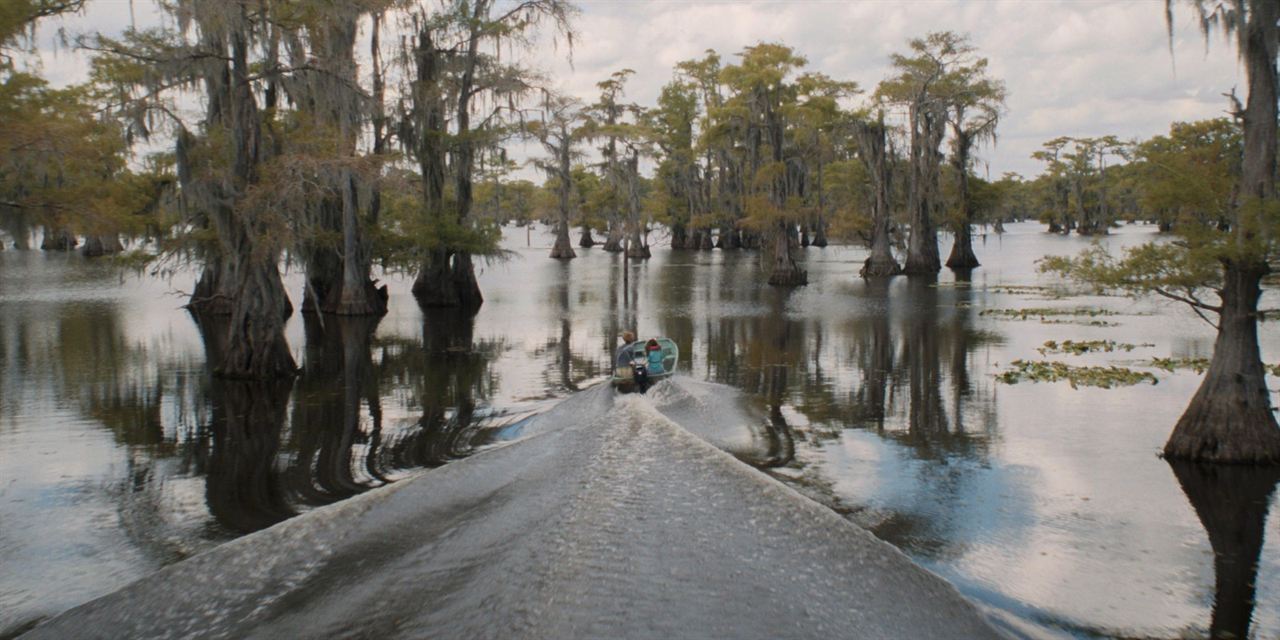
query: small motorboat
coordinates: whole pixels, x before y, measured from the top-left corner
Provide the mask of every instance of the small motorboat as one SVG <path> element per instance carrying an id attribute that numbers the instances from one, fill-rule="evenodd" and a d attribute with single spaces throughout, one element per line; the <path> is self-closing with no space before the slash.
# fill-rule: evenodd
<path id="1" fill-rule="evenodd" d="M 678 363 L 679 350 L 675 342 L 668 338 L 653 338 L 659 348 L 652 357 L 647 347 L 649 340 L 641 340 L 624 345 L 618 349 L 615 359 L 615 367 L 610 381 L 612 386 L 623 392 L 639 391 L 643 393 L 651 385 L 674 374 Z M 657 354 L 661 355 L 660 361 Z"/>

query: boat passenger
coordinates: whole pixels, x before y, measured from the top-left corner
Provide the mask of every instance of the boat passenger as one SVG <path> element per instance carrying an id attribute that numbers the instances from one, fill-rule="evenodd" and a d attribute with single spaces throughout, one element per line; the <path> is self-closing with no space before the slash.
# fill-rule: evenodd
<path id="1" fill-rule="evenodd" d="M 649 375 L 661 375 L 665 373 L 663 365 L 664 354 L 662 349 L 657 340 L 652 338 L 647 341 L 645 348 Z"/>

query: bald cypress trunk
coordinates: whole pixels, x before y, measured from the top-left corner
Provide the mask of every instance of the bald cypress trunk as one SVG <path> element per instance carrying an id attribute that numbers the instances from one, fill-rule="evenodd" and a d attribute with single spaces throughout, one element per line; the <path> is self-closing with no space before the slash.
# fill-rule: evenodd
<path id="1" fill-rule="evenodd" d="M 1268 271 L 1265 263 L 1240 263 L 1228 261 L 1224 265 L 1224 283 L 1218 333 L 1211 362 L 1199 389 L 1176 425 L 1164 449 L 1165 458 L 1252 464 L 1280 463 L 1280 430 L 1272 410 L 1257 338 L 1257 303 L 1261 293 L 1260 282 Z"/>
<path id="2" fill-rule="evenodd" d="M 569 227 L 567 221 L 563 220 L 557 223 L 556 238 L 551 252 L 550 257 L 554 259 L 571 259 L 576 258 L 576 253 L 572 247 L 569 231 Z"/>
<path id="3" fill-rule="evenodd" d="M 819 216 L 814 226 L 814 235 L 811 244 L 813 246 L 821 248 L 825 247 L 829 244 L 826 233 L 826 222 L 824 216 Z"/>
<path id="4" fill-rule="evenodd" d="M 438 248 L 430 251 L 419 271 L 412 287 L 412 292 L 420 305 L 424 307 L 458 307 L 457 293 L 451 285 L 451 278 L 450 255 L 446 250 Z"/>
<path id="5" fill-rule="evenodd" d="M 115 254 L 123 251 L 123 246 L 118 236 L 111 234 L 106 234 L 102 235 L 92 235 L 86 236 L 85 243 L 81 250 L 82 254 L 86 257 L 100 257 L 106 255 Z"/>
<path id="6" fill-rule="evenodd" d="M 1258 310 L 1262 279 L 1270 272 L 1266 254 L 1268 240 L 1256 237 L 1257 219 L 1276 199 L 1277 123 L 1277 47 L 1280 36 L 1280 6 L 1270 0 L 1250 0 L 1247 23 L 1239 26 L 1243 34 L 1241 51 L 1249 81 L 1249 93 L 1244 114 L 1244 148 L 1241 186 L 1242 202 L 1235 215 L 1233 254 L 1222 259 L 1223 281 L 1218 332 L 1213 357 L 1199 389 L 1172 432 L 1163 452 L 1167 458 L 1246 464 L 1280 464 L 1280 428 L 1272 410 L 1257 338 Z"/>
<path id="7" fill-rule="evenodd" d="M 792 246 L 793 242 L 791 225 L 785 222 L 780 222 L 775 231 L 773 264 L 767 283 L 778 286 L 797 286 L 807 284 L 807 272 L 799 267 L 792 255 Z"/>
<path id="8" fill-rule="evenodd" d="M 968 222 L 957 224 L 955 232 L 955 237 L 952 251 L 946 263 L 947 267 L 954 270 L 972 270 L 980 265 L 972 246 L 972 229 Z"/>
<path id="9" fill-rule="evenodd" d="M 583 225 L 581 228 L 581 233 L 578 245 L 583 248 L 590 248 L 595 246 L 596 242 L 592 235 L 592 231 L 589 225 Z"/>
<path id="10" fill-rule="evenodd" d="M 889 233 L 891 204 L 890 200 L 892 175 L 888 159 L 887 134 L 882 114 L 878 122 L 860 125 L 857 132 L 861 158 L 871 178 L 874 191 L 872 217 L 871 253 L 864 263 L 860 275 L 865 278 L 901 275 L 902 269 L 893 255 Z"/>
<path id="11" fill-rule="evenodd" d="M 301 249 L 306 270 L 306 281 L 301 308 L 303 313 L 316 313 L 321 311 L 325 304 L 341 287 L 343 264 L 342 258 L 335 247 L 309 242 Z M 313 222 L 318 228 L 330 231 L 341 229 L 341 202 L 333 198 L 325 198 L 318 205 Z"/>
<path id="12" fill-rule="evenodd" d="M 263 231 L 251 212 L 226 211 L 219 217 L 224 250 L 235 263 L 236 279 L 226 354 L 215 373 L 226 378 L 267 379 L 294 375 L 296 367 L 284 335 L 284 321 L 291 310 L 280 276 L 278 265 L 280 250 L 270 245 L 272 239 Z M 263 153 L 260 116 L 249 80 L 247 8 L 242 7 L 240 28 L 232 36 L 234 90 L 232 94 L 232 138 L 235 144 L 234 187 L 238 200 L 257 177 L 257 166 Z"/>
<path id="13" fill-rule="evenodd" d="M 296 373 L 296 367 L 284 333 L 284 322 L 287 315 L 287 298 L 276 262 L 277 256 L 257 257 L 250 252 L 239 260 L 237 270 L 241 278 L 232 306 L 227 345 L 223 359 L 215 371 L 219 377 L 242 379 L 268 379 L 290 376 Z"/>
<path id="14" fill-rule="evenodd" d="M 689 248 L 689 234 L 683 222 L 678 221 L 673 224 L 671 231 L 671 245 L 673 249 L 685 249 Z"/>
<path id="15" fill-rule="evenodd" d="M 475 274 L 472 258 L 469 253 L 460 251 L 455 254 L 451 274 L 451 280 L 458 299 L 458 306 L 465 310 L 477 310 L 483 303 L 484 299 Z"/>
<path id="16" fill-rule="evenodd" d="M 554 259 L 571 259 L 576 258 L 576 253 L 573 248 L 570 236 L 568 220 L 564 216 L 558 221 L 556 227 L 556 238 L 551 252 L 550 257 Z"/>
<path id="17" fill-rule="evenodd" d="M 556 237 L 550 258 L 566 260 L 576 258 L 576 254 L 573 250 L 570 235 L 570 193 L 572 188 L 571 159 L 571 152 L 572 138 L 565 126 L 562 146 L 557 149 L 556 175 L 560 179 L 557 191 L 558 203 L 558 216 L 556 228 Z"/>
<path id="18" fill-rule="evenodd" d="M 387 290 L 385 286 L 378 288 L 370 277 L 371 265 L 367 243 L 362 236 L 356 190 L 355 178 L 348 173 L 344 181 L 342 226 L 343 240 L 342 274 L 336 291 L 330 291 L 323 307 L 324 312 L 347 316 L 384 315 L 387 310 Z"/>
<path id="19" fill-rule="evenodd" d="M 707 251 L 712 250 L 715 246 L 711 229 L 704 230 L 701 236 L 701 243 L 699 247 L 700 250 Z"/>
<path id="20" fill-rule="evenodd" d="M 65 228 L 60 228 L 46 227 L 44 233 L 41 245 L 41 250 L 46 251 L 69 251 L 73 249 L 78 245 L 78 241 L 75 235 Z"/>
<path id="21" fill-rule="evenodd" d="M 203 269 L 193 291 L 187 306 L 192 312 L 200 315 L 221 316 L 230 315 L 232 303 L 235 295 L 235 263 L 220 254 L 205 257 Z"/>
<path id="22" fill-rule="evenodd" d="M 955 165 L 958 172 L 959 198 L 961 209 L 960 219 L 955 223 L 955 236 L 951 253 L 946 263 L 946 267 L 956 270 L 969 270 L 981 266 L 973 250 L 972 235 L 973 207 L 969 193 L 968 159 L 970 143 L 964 132 L 957 132 L 957 136 L 963 136 L 956 142 Z"/>
<path id="23" fill-rule="evenodd" d="M 628 245 L 626 249 L 626 257 L 636 259 L 647 259 L 651 257 L 651 252 L 648 246 L 644 243 L 639 229 L 633 229 L 629 235 Z"/>
<path id="24" fill-rule="evenodd" d="M 613 252 L 619 252 L 623 251 L 623 231 L 621 222 L 615 218 L 609 221 L 606 240 L 602 248 L 606 251 Z"/>
<path id="25" fill-rule="evenodd" d="M 647 259 L 651 257 L 651 252 L 642 233 L 644 225 L 641 219 L 641 207 L 639 191 L 639 183 L 640 177 L 638 165 L 639 160 L 638 153 L 633 152 L 627 160 L 626 171 L 626 179 L 628 220 L 629 236 L 626 257 L 638 259 Z"/>
<path id="26" fill-rule="evenodd" d="M 908 253 L 903 272 L 912 275 L 933 275 L 941 270 L 941 261 L 937 245 L 937 236 L 933 218 L 937 197 L 938 169 L 940 153 L 938 149 L 945 130 L 943 117 L 925 106 L 912 104 L 910 119 L 912 124 L 911 155 L 911 181 L 909 187 L 908 215 L 911 227 L 908 245 Z"/>

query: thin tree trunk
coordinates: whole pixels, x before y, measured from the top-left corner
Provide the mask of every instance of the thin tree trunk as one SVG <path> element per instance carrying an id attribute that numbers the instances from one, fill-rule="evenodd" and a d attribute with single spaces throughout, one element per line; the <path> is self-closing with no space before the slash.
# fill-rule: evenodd
<path id="1" fill-rule="evenodd" d="M 638 185 L 639 178 L 638 155 L 633 153 L 627 164 L 627 192 L 629 239 L 626 254 L 628 258 L 641 259 L 647 259 L 651 257 L 650 249 L 642 236 L 642 226 Z"/>
<path id="2" fill-rule="evenodd" d="M 955 224 L 955 235 L 952 251 L 946 263 L 946 267 L 956 270 L 970 270 L 980 266 L 972 247 L 972 225 L 974 214 L 969 191 L 968 158 L 971 138 L 957 129 L 958 139 L 956 143 L 955 165 L 958 172 L 959 196 L 961 211 L 961 219 Z"/>
<path id="3" fill-rule="evenodd" d="M 572 140 L 566 129 L 564 137 L 561 141 L 563 145 L 559 151 L 558 166 L 558 175 L 560 183 L 557 191 L 558 201 L 558 217 L 556 231 L 556 239 L 550 257 L 554 259 L 568 260 L 576 257 L 570 238 L 570 192 L 572 188 L 571 160 L 570 155 Z"/>
<path id="4" fill-rule="evenodd" d="M 1164 449 L 1165 458 L 1241 464 L 1280 464 L 1280 428 L 1272 411 L 1257 336 L 1257 305 L 1261 292 L 1260 281 L 1269 271 L 1265 263 L 1242 264 L 1228 261 L 1224 265 L 1224 287 L 1221 293 L 1222 304 L 1213 357 L 1201 385 L 1176 425 Z"/>
<path id="5" fill-rule="evenodd" d="M 890 234 L 890 200 L 892 176 L 887 147 L 887 132 L 882 116 L 875 124 L 862 124 L 857 131 L 862 160 L 872 180 L 874 191 L 872 222 L 871 253 L 864 263 L 860 275 L 865 278 L 894 276 L 902 273 L 902 268 L 893 256 Z"/>
<path id="6" fill-rule="evenodd" d="M 379 289 L 371 279 L 369 253 L 362 238 L 361 226 L 356 191 L 355 177 L 348 172 L 344 181 L 342 215 L 343 244 L 342 265 L 342 279 L 338 286 L 338 291 L 329 293 L 329 298 L 323 308 L 325 312 L 347 316 L 384 315 L 387 310 L 387 291 L 385 286 Z"/>
<path id="7" fill-rule="evenodd" d="M 913 122 L 912 141 L 912 165 L 909 203 L 910 229 L 907 260 L 902 272 L 911 275 L 933 275 L 941 270 L 941 262 L 937 245 L 936 229 L 933 222 L 933 212 L 937 190 L 937 149 L 942 137 L 942 119 L 930 113 L 920 113 L 920 107 L 913 105 L 911 117 Z"/>

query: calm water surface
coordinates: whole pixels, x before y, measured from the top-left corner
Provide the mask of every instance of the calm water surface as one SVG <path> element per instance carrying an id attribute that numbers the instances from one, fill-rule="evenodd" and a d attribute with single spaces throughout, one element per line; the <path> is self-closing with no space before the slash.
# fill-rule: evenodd
<path id="1" fill-rule="evenodd" d="M 771 453 L 747 459 L 889 541 L 1021 630 L 1032 635 L 1176 637 L 1250 627 L 1254 638 L 1280 637 L 1280 509 L 1269 509 L 1277 476 L 1267 471 L 1173 468 L 1155 456 L 1199 381 L 1196 373 L 1155 371 L 1160 383 L 1119 389 L 1070 388 L 1067 383 L 1005 385 L 993 377 L 1016 358 L 1140 366 L 1154 356 L 1208 356 L 1213 330 L 1179 307 L 1153 300 L 1050 295 L 1032 263 L 1045 254 L 1075 253 L 1086 241 L 1047 235 L 1029 223 L 986 238 L 976 247 L 984 266 L 961 282 L 945 271 L 936 282 L 902 278 L 870 284 L 855 277 L 865 251 L 853 247 L 806 250 L 811 285 L 788 293 L 762 285 L 758 254 L 655 250 L 653 260 L 625 269 L 620 256 L 585 249 L 569 264 L 546 259 L 552 238 L 542 230 L 508 229 L 512 260 L 481 268 L 485 305 L 475 318 L 417 309 L 405 280 L 391 275 L 391 311 L 380 321 L 292 317 L 287 332 L 303 374 L 291 385 L 248 385 L 210 380 L 204 350 L 222 334 L 216 326 L 199 327 L 180 307 L 191 275 L 165 280 L 121 274 L 104 262 L 37 252 L 0 252 L 0 637 L 242 534 L 518 436 L 525 420 L 571 392 L 604 380 L 617 335 L 627 326 L 673 338 L 682 347 L 684 375 L 741 388 L 767 424 Z M 1143 345 L 1129 352 L 1044 357 L 1036 351 L 1046 340 L 1108 339 Z M 983 310 L 1033 307 L 1106 309 L 1116 315 L 1006 319 Z M 1120 246 L 1150 238 L 1150 227 L 1126 227 L 1105 241 Z M 1280 362 L 1280 334 L 1265 324 L 1261 336 L 1267 362 Z M 298 273 L 287 277 L 291 293 L 302 289 Z"/>

